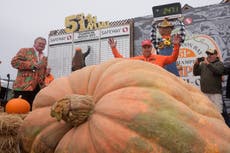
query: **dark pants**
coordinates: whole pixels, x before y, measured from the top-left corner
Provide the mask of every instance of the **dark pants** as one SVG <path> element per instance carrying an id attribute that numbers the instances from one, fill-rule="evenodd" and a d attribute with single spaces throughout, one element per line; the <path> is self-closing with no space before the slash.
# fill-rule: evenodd
<path id="1" fill-rule="evenodd" d="M 36 95 L 40 90 L 40 88 L 38 84 L 35 89 L 32 91 L 14 91 L 14 98 L 17 98 L 21 95 L 23 99 L 27 100 L 29 102 L 30 106 L 30 110 L 32 110 L 33 101 Z"/>

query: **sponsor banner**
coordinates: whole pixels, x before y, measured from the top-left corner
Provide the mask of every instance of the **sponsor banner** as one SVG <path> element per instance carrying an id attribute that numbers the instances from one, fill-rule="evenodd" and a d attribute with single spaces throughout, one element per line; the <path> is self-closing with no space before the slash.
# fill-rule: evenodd
<path id="1" fill-rule="evenodd" d="M 204 52 L 208 49 L 216 49 L 219 55 L 221 55 L 220 49 L 219 48 L 215 41 L 209 36 L 207 35 L 191 35 L 191 37 L 186 40 L 181 46 L 180 48 L 180 52 L 179 57 L 177 61 L 177 64 L 181 66 L 181 68 L 179 72 L 181 77 L 186 81 L 197 86 L 200 86 L 200 77 L 198 76 L 194 76 L 193 73 L 193 66 L 195 62 L 195 60 L 199 57 L 207 57 L 206 53 Z"/>
<path id="2" fill-rule="evenodd" d="M 74 33 L 74 42 L 82 41 L 89 40 L 99 39 L 100 34 L 99 30 L 94 30 L 90 31 L 78 32 Z"/>
<path id="3" fill-rule="evenodd" d="M 101 38 L 112 37 L 116 36 L 129 35 L 130 33 L 130 27 L 129 25 L 125 25 L 123 26 L 114 27 L 103 29 L 101 29 Z"/>
<path id="4" fill-rule="evenodd" d="M 99 22 L 97 22 L 97 17 L 90 14 L 89 13 L 86 17 L 83 12 L 82 14 L 72 15 L 65 18 L 65 26 L 66 28 L 64 29 L 66 33 L 72 33 L 77 31 L 78 32 L 92 30 L 98 29 L 105 28 L 109 27 L 109 21 Z"/>
<path id="5" fill-rule="evenodd" d="M 49 38 L 49 45 L 59 44 L 66 43 L 71 43 L 73 39 L 73 38 L 72 34 L 63 34 L 65 35 L 51 36 Z"/>

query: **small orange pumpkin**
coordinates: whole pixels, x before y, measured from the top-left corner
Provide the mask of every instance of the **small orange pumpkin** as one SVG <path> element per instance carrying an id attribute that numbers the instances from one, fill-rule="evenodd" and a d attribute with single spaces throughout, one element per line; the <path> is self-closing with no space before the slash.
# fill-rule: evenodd
<path id="1" fill-rule="evenodd" d="M 9 101 L 8 102 L 6 105 L 6 112 L 9 113 L 17 113 L 19 114 L 24 113 L 28 113 L 30 110 L 30 105 L 26 100 L 21 98 L 21 94 L 18 98 L 14 98 Z"/>

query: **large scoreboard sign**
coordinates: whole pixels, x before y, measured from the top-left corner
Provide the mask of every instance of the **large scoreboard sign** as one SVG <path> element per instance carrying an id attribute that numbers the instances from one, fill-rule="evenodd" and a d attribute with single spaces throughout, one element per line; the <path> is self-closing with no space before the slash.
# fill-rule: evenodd
<path id="1" fill-rule="evenodd" d="M 182 12 L 181 9 L 181 4 L 179 3 L 174 3 L 170 4 L 157 6 L 152 7 L 153 14 L 154 20 L 154 21 L 163 20 L 165 18 L 172 19 L 181 17 Z"/>
<path id="2" fill-rule="evenodd" d="M 113 37 L 117 42 L 117 47 L 120 52 L 123 56 L 128 58 L 133 54 L 132 52 L 131 33 L 132 35 L 131 28 L 132 30 L 131 24 L 120 24 L 122 25 L 117 24 L 106 28 L 99 28 L 82 31 L 76 31 L 72 33 L 66 33 L 66 29 L 62 29 L 57 32 L 52 32 L 52 35 L 49 36 L 48 59 L 48 63 L 52 70 L 52 73 L 54 76 L 56 78 L 69 75 L 71 73 L 72 59 L 75 53 L 75 48 L 81 48 L 83 53 L 87 51 L 88 45 L 90 48 L 90 52 L 86 59 L 86 66 L 98 64 L 107 60 L 114 58 L 114 57 L 108 43 L 108 38 Z"/>

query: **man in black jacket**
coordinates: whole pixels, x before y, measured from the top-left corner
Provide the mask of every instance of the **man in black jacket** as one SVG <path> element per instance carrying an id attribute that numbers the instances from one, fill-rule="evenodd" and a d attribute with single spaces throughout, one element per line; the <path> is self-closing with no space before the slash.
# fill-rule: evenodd
<path id="1" fill-rule="evenodd" d="M 225 94 L 227 99 L 230 99 L 230 59 L 228 58 L 227 58 L 225 63 L 224 66 L 224 75 L 227 75 L 227 81 L 226 88 L 226 92 Z M 225 99 L 223 99 L 223 114 L 222 114 L 225 120 L 226 124 L 230 127 L 230 115 L 227 111 L 227 107 L 225 101 Z"/>
<path id="2" fill-rule="evenodd" d="M 224 70 L 224 75 L 227 75 L 227 79 L 226 92 L 226 98 L 230 98 L 230 58 L 227 58 L 225 63 L 224 66 L 225 67 Z"/>
<path id="3" fill-rule="evenodd" d="M 207 57 L 203 57 L 203 61 L 196 60 L 194 65 L 193 68 L 193 74 L 196 76 L 200 75 L 200 81 L 201 91 L 206 94 L 211 101 L 215 104 L 220 113 L 224 112 L 223 111 L 222 91 L 222 77 L 224 70 L 224 63 L 219 60 L 218 55 L 216 50 L 209 49 L 206 51 Z"/>
<path id="4" fill-rule="evenodd" d="M 86 66 L 85 61 L 86 55 L 87 57 L 90 52 L 90 46 L 88 46 L 87 51 L 84 53 L 82 53 L 82 49 L 80 48 L 76 48 L 75 50 L 75 54 L 72 60 L 72 65 L 71 70 L 74 71 L 75 71 L 82 68 Z"/>

